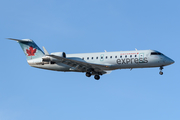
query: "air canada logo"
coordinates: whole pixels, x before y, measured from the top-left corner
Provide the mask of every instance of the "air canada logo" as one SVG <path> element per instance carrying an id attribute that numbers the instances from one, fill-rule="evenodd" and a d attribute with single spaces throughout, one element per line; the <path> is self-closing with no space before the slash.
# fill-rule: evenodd
<path id="1" fill-rule="evenodd" d="M 31 45 L 28 50 L 27 48 L 26 51 L 29 57 L 30 56 L 35 56 L 36 50 L 37 49 L 34 49 Z M 31 58 L 32 60 L 32 57 Z"/>

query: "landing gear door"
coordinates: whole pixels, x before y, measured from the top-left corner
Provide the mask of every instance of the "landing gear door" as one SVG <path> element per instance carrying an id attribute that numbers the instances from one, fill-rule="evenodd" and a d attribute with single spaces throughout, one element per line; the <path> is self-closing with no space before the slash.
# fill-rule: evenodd
<path id="1" fill-rule="evenodd" d="M 139 63 L 144 63 L 144 53 L 139 53 Z"/>

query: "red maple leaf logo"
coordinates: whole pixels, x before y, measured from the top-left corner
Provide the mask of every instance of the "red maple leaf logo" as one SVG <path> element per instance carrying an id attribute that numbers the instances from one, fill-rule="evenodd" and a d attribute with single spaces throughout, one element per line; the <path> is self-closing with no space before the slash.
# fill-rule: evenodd
<path id="1" fill-rule="evenodd" d="M 30 45 L 29 50 L 27 48 L 26 51 L 29 57 L 30 56 L 34 56 L 34 53 L 36 53 L 36 49 L 33 49 L 32 45 L 31 47 Z"/>

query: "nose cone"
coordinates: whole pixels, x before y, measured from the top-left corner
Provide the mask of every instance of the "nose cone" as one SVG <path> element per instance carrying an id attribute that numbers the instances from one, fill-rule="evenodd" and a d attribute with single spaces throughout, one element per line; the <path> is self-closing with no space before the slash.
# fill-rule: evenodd
<path id="1" fill-rule="evenodd" d="M 171 59 L 171 64 L 175 63 L 175 61 Z"/>
<path id="2" fill-rule="evenodd" d="M 167 61 L 169 65 L 174 63 L 175 61 L 169 58 Z"/>

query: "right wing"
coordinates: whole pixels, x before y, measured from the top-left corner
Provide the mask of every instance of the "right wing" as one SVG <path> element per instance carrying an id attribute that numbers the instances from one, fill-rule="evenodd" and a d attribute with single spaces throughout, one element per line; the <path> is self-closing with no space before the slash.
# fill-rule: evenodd
<path id="1" fill-rule="evenodd" d="M 46 55 L 56 59 L 61 63 L 65 64 L 69 66 L 71 66 L 70 70 L 77 70 L 83 72 L 91 71 L 91 70 L 95 72 L 93 73 L 97 73 L 104 74 L 109 73 L 105 71 L 107 71 L 109 67 L 112 67 L 109 65 L 103 65 L 91 63 L 88 63 L 81 60 L 76 60 L 62 57 L 54 55 Z"/>

